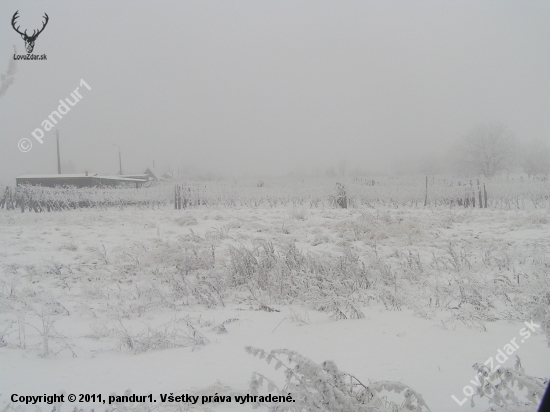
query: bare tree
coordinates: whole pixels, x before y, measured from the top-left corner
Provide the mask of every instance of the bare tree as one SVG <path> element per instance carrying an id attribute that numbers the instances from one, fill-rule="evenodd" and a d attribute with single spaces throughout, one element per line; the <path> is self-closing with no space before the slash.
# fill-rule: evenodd
<path id="1" fill-rule="evenodd" d="M 9 86 L 13 84 L 15 78 L 14 76 L 16 72 L 16 62 L 12 56 L 9 62 L 6 74 L 0 74 L 0 97 L 2 97 L 6 92 Z M 16 49 L 14 45 L 14 54 L 16 54 Z"/>
<path id="2" fill-rule="evenodd" d="M 525 146 L 522 151 L 522 156 L 521 163 L 522 167 L 529 177 L 532 175 L 539 175 L 537 174 L 548 175 L 550 172 L 550 147 L 544 142 L 540 140 L 533 140 Z"/>
<path id="3" fill-rule="evenodd" d="M 514 134 L 505 125 L 499 124 L 483 124 L 475 127 L 469 131 L 467 135 L 460 140 L 458 147 L 459 162 L 464 166 L 469 173 L 483 175 L 487 177 L 491 177 L 500 172 L 512 170 L 517 160 L 517 140 Z"/>
<path id="4" fill-rule="evenodd" d="M 346 177 L 346 173 L 348 168 L 348 163 L 347 159 L 341 159 L 338 164 L 338 169 L 342 177 Z"/>

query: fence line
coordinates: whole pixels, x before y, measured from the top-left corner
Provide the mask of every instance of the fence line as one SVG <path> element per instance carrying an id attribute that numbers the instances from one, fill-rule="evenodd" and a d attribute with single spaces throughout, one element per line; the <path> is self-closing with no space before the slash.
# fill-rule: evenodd
<path id="1" fill-rule="evenodd" d="M 185 182 L 138 188 L 111 188 L 103 187 L 85 188 L 63 187 L 51 188 L 35 186 L 6 187 L 0 201 L 0 208 L 39 212 L 64 210 L 88 207 L 117 207 L 134 206 L 156 208 L 173 204 L 176 210 L 203 206 L 208 207 L 272 207 L 283 206 L 351 208 L 365 207 L 422 208 L 444 207 L 516 209 L 549 207 L 550 203 L 550 185 L 549 181 L 521 180 L 512 181 L 501 179 L 488 180 L 426 177 L 389 178 L 385 177 L 376 179 L 286 179 L 256 182 L 247 181 Z"/>

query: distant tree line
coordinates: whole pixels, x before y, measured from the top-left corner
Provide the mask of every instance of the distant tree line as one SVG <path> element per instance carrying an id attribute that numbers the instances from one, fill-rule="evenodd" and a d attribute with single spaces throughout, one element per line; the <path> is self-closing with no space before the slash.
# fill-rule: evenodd
<path id="1" fill-rule="evenodd" d="M 510 130 L 505 124 L 482 124 L 473 128 L 459 140 L 456 153 L 458 163 L 462 171 L 472 175 L 481 175 L 487 177 L 491 177 L 503 172 L 524 171 L 529 177 L 538 175 L 547 176 L 550 172 L 550 148 L 547 143 L 541 140 L 519 141 L 515 133 Z"/>

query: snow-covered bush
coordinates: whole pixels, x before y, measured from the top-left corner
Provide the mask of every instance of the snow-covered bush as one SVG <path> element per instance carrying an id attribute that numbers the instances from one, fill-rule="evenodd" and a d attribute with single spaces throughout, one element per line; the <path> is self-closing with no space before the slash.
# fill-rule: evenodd
<path id="1" fill-rule="evenodd" d="M 369 297 L 366 292 L 370 285 L 365 267 L 354 254 L 349 251 L 342 257 L 301 253 L 294 244 L 288 244 L 279 249 L 269 242 L 262 242 L 254 249 L 231 247 L 229 273 L 231 287 L 249 290 L 261 305 L 264 294 L 269 301 L 281 304 L 288 303 L 304 303 L 316 309 L 330 313 L 332 317 L 339 319 L 364 317 L 358 305 L 368 302 Z"/>
<path id="2" fill-rule="evenodd" d="M 377 411 L 384 412 L 415 411 L 419 412 L 430 411 L 421 395 L 408 386 L 398 382 L 381 381 L 365 384 L 354 376 L 345 372 L 340 371 L 334 362 L 328 361 L 318 364 L 296 352 L 288 349 L 273 350 L 269 352 L 257 348 L 247 347 L 246 352 L 265 360 L 269 365 L 272 361 L 276 370 L 283 369 L 286 384 L 280 390 L 274 381 L 257 372 L 253 373 L 250 385 L 250 394 L 259 395 L 265 382 L 267 392 L 286 397 L 290 395 L 294 402 L 275 402 L 268 404 L 263 404 L 271 411 L 286 411 L 369 412 Z M 395 397 L 402 398 L 394 401 Z"/>
<path id="3" fill-rule="evenodd" d="M 548 379 L 537 378 L 527 375 L 521 365 L 520 359 L 516 356 L 516 362 L 514 368 L 507 368 L 501 367 L 492 373 L 488 369 L 485 365 L 475 364 L 472 367 L 478 372 L 476 377 L 481 383 L 471 401 L 471 406 L 475 407 L 474 396 L 487 397 L 490 403 L 496 405 L 488 410 L 491 411 L 509 411 L 516 412 L 527 410 L 535 410 L 541 401 L 548 383 Z"/>

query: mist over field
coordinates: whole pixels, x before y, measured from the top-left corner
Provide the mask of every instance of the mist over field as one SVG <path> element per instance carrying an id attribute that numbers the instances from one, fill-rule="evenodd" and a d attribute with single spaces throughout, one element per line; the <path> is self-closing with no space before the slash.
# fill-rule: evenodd
<path id="1" fill-rule="evenodd" d="M 373 173 L 423 173 L 423 164 L 446 164 L 455 140 L 479 123 L 504 123 L 522 140 L 540 139 L 550 143 L 550 53 L 550 5 L 545 1 L 385 2 L 298 2 L 294 1 L 182 2 L 32 2 L 3 1 L 0 5 L 0 72 L 4 74 L 15 45 L 18 53 L 24 53 L 23 41 L 9 24 L 14 13 L 19 9 L 19 24 L 30 31 L 40 28 L 43 13 L 49 14 L 49 24 L 36 40 L 34 53 L 48 55 L 46 61 L 18 61 L 15 80 L 0 100 L 0 176 L 3 184 L 12 184 L 18 174 L 56 172 L 55 131 L 47 132 L 41 145 L 30 134 L 84 80 L 92 88 L 75 107 L 59 121 L 62 161 L 66 172 L 118 173 L 118 143 L 125 173 L 140 173 L 154 162 L 161 172 L 201 170 L 228 176 L 251 175 L 322 174 L 344 162 L 352 169 Z M 34 147 L 29 153 L 20 153 L 16 142 L 25 137 L 33 140 Z"/>
<path id="2" fill-rule="evenodd" d="M 0 412 L 185 412 L 225 411 L 390 412 L 546 412 L 550 362 L 550 1 L 286 1 L 0 1 Z"/>

